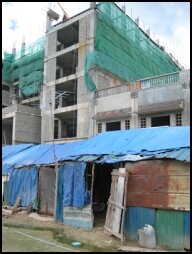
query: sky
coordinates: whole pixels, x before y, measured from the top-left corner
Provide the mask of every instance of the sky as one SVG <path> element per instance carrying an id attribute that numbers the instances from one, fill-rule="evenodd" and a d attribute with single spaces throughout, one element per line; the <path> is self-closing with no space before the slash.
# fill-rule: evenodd
<path id="1" fill-rule="evenodd" d="M 185 69 L 190 69 L 190 2 L 115 2 L 121 9 L 124 4 L 125 6 L 127 16 L 128 15 L 134 20 L 139 17 L 139 26 L 145 31 L 150 27 L 150 37 L 154 40 L 159 39 L 160 45 L 165 47 L 166 52 L 174 54 L 173 55 Z M 60 16 L 59 20 L 55 23 L 62 21 L 63 12 L 59 5 L 55 2 L 2 2 L 2 52 L 7 51 L 11 53 L 13 46 L 20 50 L 22 41 L 25 41 L 27 45 L 33 42 L 45 33 L 46 19 L 46 11 L 50 8 L 57 12 Z M 59 2 L 67 14 L 71 17 L 89 8 L 91 2 Z"/>

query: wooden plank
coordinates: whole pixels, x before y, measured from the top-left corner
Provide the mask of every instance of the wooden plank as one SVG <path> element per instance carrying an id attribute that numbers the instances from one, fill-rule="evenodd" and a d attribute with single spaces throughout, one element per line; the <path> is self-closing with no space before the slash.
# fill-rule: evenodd
<path id="1" fill-rule="evenodd" d="M 126 177 L 126 174 L 117 172 L 112 172 L 111 174 L 114 176 L 119 176 Z"/>
<path id="2" fill-rule="evenodd" d="M 112 207 L 110 203 L 108 203 L 107 211 L 106 215 L 105 226 L 110 227 L 110 222 L 112 210 Z M 112 177 L 111 187 L 110 192 L 110 198 L 108 199 L 113 199 L 114 192 L 115 178 L 116 177 Z"/>
<path id="3" fill-rule="evenodd" d="M 116 236 L 122 240 L 123 241 L 124 240 L 123 231 L 122 226 L 123 228 L 126 206 L 125 208 L 126 200 L 126 194 L 125 190 L 127 189 L 127 184 L 125 186 L 125 182 L 126 180 L 126 184 L 128 180 L 128 175 L 125 168 L 120 168 L 118 173 L 117 170 L 113 170 L 112 175 L 112 179 L 110 195 L 108 202 L 108 207 L 107 211 L 105 224 L 104 228 L 104 232 L 108 234 L 112 234 Z"/>
<path id="4" fill-rule="evenodd" d="M 118 179 L 116 192 L 116 196 L 114 202 L 115 203 L 117 203 L 122 204 L 123 202 L 124 185 L 125 183 L 125 176 L 119 176 Z M 122 209 L 118 207 L 115 207 L 113 222 L 112 227 L 113 232 L 118 233 L 120 232 L 121 219 L 122 213 Z M 119 171 L 119 173 L 125 173 L 125 168 L 120 168 Z"/>
<path id="5" fill-rule="evenodd" d="M 118 237 L 119 238 L 121 238 L 121 234 L 116 233 L 111 229 L 105 226 L 104 225 L 104 229 L 108 231 L 110 233 Z"/>
<path id="6" fill-rule="evenodd" d="M 109 199 L 108 202 L 115 206 L 116 206 L 121 209 L 124 209 L 124 206 L 120 205 L 122 204 L 116 203 L 113 201 Z"/>
<path id="7" fill-rule="evenodd" d="M 124 194 L 123 205 L 124 207 L 122 216 L 121 229 L 121 241 L 123 242 L 125 240 L 124 231 L 124 224 L 125 216 L 126 208 L 127 194 L 128 178 L 128 172 L 126 172 L 126 175 L 124 187 Z"/>

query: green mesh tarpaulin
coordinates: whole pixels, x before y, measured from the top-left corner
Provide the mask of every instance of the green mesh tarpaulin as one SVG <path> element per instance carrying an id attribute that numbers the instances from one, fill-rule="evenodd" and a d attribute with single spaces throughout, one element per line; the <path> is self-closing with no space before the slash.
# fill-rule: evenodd
<path id="1" fill-rule="evenodd" d="M 97 89 L 89 73 L 90 69 L 94 68 L 94 66 L 98 66 L 119 77 L 126 81 L 142 79 L 148 77 L 161 75 L 178 71 L 179 69 L 166 52 L 159 48 L 147 35 L 143 33 L 133 20 L 126 15 L 118 6 L 111 2 L 102 2 L 97 5 L 98 11 L 95 42 L 95 50 L 91 52 L 87 53 L 85 63 L 85 82 L 88 90 L 93 91 Z"/>
<path id="2" fill-rule="evenodd" d="M 19 87 L 22 92 L 24 97 L 27 97 L 33 95 L 39 94 L 40 90 L 40 87 L 43 82 L 44 57 L 44 37 L 26 47 L 26 48 L 11 54 L 5 52 L 4 55 L 3 70 L 2 77 L 3 75 L 3 80 L 9 82 L 9 84 L 16 81 L 19 81 Z"/>
<path id="3" fill-rule="evenodd" d="M 21 77 L 19 81 L 19 87 L 22 91 L 23 95 L 27 97 L 31 95 L 32 94 L 39 94 L 40 90 L 40 86 L 43 82 L 43 76 L 42 71 L 36 71 L 30 74 L 25 77 Z"/>

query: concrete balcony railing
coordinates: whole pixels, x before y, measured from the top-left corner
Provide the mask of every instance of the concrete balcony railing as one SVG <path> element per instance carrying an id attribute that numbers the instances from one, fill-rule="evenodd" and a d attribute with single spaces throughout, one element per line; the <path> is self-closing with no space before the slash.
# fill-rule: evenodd
<path id="1" fill-rule="evenodd" d="M 179 72 L 175 72 L 175 73 L 168 74 L 155 77 L 153 77 L 145 79 L 140 80 L 141 84 L 141 89 L 151 88 L 154 87 L 167 85 L 179 83 L 180 81 L 179 76 Z"/>
<path id="2" fill-rule="evenodd" d="M 130 88 L 128 84 L 127 84 L 125 85 L 124 85 L 113 87 L 108 88 L 96 91 L 95 92 L 95 98 L 105 97 L 117 94 L 125 93 L 130 91 Z"/>
<path id="3" fill-rule="evenodd" d="M 123 93 L 132 92 L 135 90 L 157 87 L 158 86 L 162 86 L 174 84 L 179 84 L 180 82 L 179 72 L 175 72 L 175 73 L 168 74 L 159 76 L 153 77 L 148 78 L 135 81 L 131 81 L 123 85 L 119 86 L 106 88 L 101 90 L 95 91 L 95 98 L 105 97 L 109 96 Z"/>

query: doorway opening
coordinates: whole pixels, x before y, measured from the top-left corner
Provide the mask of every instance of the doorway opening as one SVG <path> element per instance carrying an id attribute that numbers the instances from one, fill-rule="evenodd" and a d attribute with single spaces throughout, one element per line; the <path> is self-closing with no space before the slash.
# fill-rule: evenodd
<path id="1" fill-rule="evenodd" d="M 110 196 L 111 180 L 111 173 L 114 168 L 114 164 L 95 164 L 94 176 L 93 189 L 93 195 L 92 206 L 94 218 L 94 222 L 93 226 L 103 226 L 105 223 L 107 208 L 107 203 Z"/>

